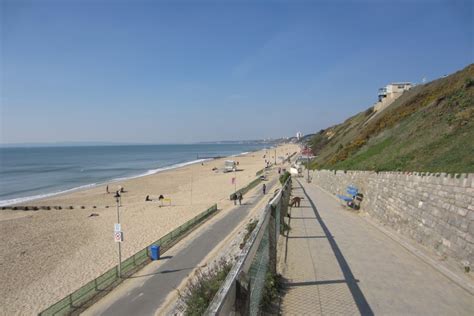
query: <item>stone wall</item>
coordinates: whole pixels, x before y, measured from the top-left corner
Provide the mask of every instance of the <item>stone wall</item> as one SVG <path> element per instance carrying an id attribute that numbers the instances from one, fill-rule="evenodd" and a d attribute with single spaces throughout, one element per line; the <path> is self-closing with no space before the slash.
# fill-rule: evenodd
<path id="1" fill-rule="evenodd" d="M 413 239 L 427 247 L 434 250 L 438 255 L 450 257 L 463 266 L 468 265 L 473 269 L 474 263 L 474 174 L 462 174 L 456 175 L 394 172 L 342 171 L 334 171 L 322 170 L 313 172 L 313 182 L 330 192 L 334 194 L 346 194 L 346 187 L 350 184 L 355 185 L 364 196 L 361 209 L 394 229 L 400 233 Z"/>

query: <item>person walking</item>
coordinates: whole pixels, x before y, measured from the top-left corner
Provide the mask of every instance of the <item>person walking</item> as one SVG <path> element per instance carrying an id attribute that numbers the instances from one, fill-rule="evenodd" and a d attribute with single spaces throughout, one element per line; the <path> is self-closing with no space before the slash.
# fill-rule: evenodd
<path id="1" fill-rule="evenodd" d="M 263 187 L 263 195 L 267 194 L 266 193 L 266 185 L 264 182 Z"/>
<path id="2" fill-rule="evenodd" d="M 237 197 L 239 201 L 239 205 L 241 205 L 241 204 L 243 197 L 242 193 L 240 191 L 237 196 Z"/>
<path id="3" fill-rule="evenodd" d="M 107 184 L 106 189 L 106 193 L 109 194 L 109 187 Z"/>

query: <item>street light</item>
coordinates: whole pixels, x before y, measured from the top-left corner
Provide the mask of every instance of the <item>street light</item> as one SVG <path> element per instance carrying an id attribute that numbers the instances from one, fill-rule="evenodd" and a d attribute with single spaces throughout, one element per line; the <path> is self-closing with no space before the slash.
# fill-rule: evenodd
<path id="1" fill-rule="evenodd" d="M 118 190 L 114 196 L 116 200 L 117 210 L 117 218 L 118 230 L 117 232 L 117 228 L 115 233 L 120 233 L 120 241 L 118 241 L 118 254 L 119 258 L 118 271 L 118 276 L 120 279 L 121 275 L 121 242 L 122 238 L 121 234 L 122 234 L 120 226 L 120 213 L 119 209 L 121 202 L 121 196 Z"/>

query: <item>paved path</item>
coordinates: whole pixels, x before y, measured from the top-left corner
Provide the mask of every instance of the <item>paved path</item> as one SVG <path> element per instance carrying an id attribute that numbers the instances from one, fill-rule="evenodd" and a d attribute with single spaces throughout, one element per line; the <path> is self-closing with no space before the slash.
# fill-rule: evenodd
<path id="1" fill-rule="evenodd" d="M 334 199 L 315 185 L 294 181 L 293 195 L 304 197 L 301 207 L 292 209 L 290 222 L 291 230 L 286 243 L 286 266 L 283 275 L 286 280 L 286 293 L 282 300 L 282 315 L 452 315 L 474 315 L 474 297 L 364 220 L 360 216 L 345 209 Z"/>
<path id="2" fill-rule="evenodd" d="M 199 234 L 178 252 L 173 254 L 172 258 L 167 258 L 167 254 L 163 255 L 165 262 L 161 262 L 154 268 L 149 266 L 146 274 L 138 277 L 144 278 L 143 282 L 136 282 L 132 284 L 122 284 L 113 295 L 113 300 L 109 297 L 98 303 L 84 314 L 89 315 L 111 315 L 115 316 L 126 315 L 153 315 L 164 302 L 168 294 L 175 290 L 180 284 L 220 242 L 226 238 L 228 234 L 234 230 L 254 207 L 263 196 L 260 189 L 255 193 L 249 193 L 244 198 L 244 204 L 229 210 L 222 211 L 228 213 L 210 226 L 203 226 L 201 234 Z M 274 179 L 266 182 L 268 188 L 272 188 L 278 179 Z"/>

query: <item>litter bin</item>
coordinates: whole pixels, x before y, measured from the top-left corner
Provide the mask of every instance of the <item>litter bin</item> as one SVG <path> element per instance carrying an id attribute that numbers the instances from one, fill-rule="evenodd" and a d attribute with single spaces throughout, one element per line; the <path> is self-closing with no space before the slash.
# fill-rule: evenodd
<path id="1" fill-rule="evenodd" d="M 154 260 L 158 260 L 160 257 L 160 246 L 156 245 L 152 245 L 150 248 L 151 255 L 151 259 Z"/>

